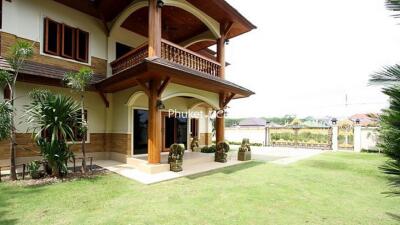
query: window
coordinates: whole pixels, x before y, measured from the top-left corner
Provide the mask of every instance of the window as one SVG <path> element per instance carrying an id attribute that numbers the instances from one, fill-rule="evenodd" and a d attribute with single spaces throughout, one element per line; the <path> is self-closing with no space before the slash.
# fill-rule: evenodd
<path id="1" fill-rule="evenodd" d="M 76 30 L 76 60 L 84 62 L 87 62 L 88 60 L 88 43 L 89 35 L 87 32 L 77 29 Z"/>
<path id="2" fill-rule="evenodd" d="M 198 139 L 198 133 L 199 119 L 193 118 L 191 120 L 191 128 L 190 126 L 191 137 L 197 137 Z"/>
<path id="3" fill-rule="evenodd" d="M 74 28 L 71 27 L 64 24 L 62 24 L 62 29 L 61 54 L 63 57 L 72 59 L 74 58 L 75 48 L 75 35 Z"/>
<path id="4" fill-rule="evenodd" d="M 44 47 L 44 51 L 49 54 L 55 55 L 59 55 L 60 53 L 59 45 L 61 44 L 59 43 L 60 37 L 60 25 L 56 22 L 47 18 L 46 17 L 45 22 Z"/>
<path id="5" fill-rule="evenodd" d="M 132 50 L 133 48 L 131 47 L 117 42 L 116 45 L 116 59 L 120 58 L 121 57 Z"/>
<path id="6" fill-rule="evenodd" d="M 48 18 L 45 18 L 44 23 L 44 52 L 49 54 L 88 63 L 89 41 L 89 33 L 79 29 L 63 24 L 59 23 Z"/>

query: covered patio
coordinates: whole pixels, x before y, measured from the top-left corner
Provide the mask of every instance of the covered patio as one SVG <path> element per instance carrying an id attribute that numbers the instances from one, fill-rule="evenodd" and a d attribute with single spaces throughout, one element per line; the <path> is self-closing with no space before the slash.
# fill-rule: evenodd
<path id="1" fill-rule="evenodd" d="M 165 164 L 159 164 L 164 171 L 158 171 L 158 173 L 149 173 L 138 169 L 140 164 L 148 164 L 147 159 L 147 155 L 143 155 L 134 157 L 126 163 L 110 160 L 96 160 L 94 164 L 125 177 L 129 178 L 144 184 L 152 184 L 174 179 L 187 176 L 206 172 L 226 167 L 240 164 L 245 162 L 237 160 L 237 152 L 235 151 L 228 154 L 228 163 L 222 163 L 214 162 L 214 154 L 186 151 L 184 156 L 183 165 L 183 171 L 179 172 L 175 172 L 169 171 L 169 164 L 167 164 L 168 153 L 161 153 L 161 163 Z"/>

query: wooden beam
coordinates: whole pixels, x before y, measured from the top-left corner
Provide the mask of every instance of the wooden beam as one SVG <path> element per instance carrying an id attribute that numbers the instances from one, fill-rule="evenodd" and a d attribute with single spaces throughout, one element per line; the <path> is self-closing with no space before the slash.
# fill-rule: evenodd
<path id="1" fill-rule="evenodd" d="M 225 138 L 224 133 L 225 135 L 224 128 L 225 128 L 224 107 L 225 95 L 224 93 L 220 93 L 219 96 L 219 104 L 220 108 L 218 112 L 217 110 L 216 117 L 216 122 L 215 126 L 216 130 L 216 142 L 217 144 L 222 141 L 224 141 Z"/>
<path id="2" fill-rule="evenodd" d="M 106 106 L 107 109 L 109 106 L 109 101 L 108 101 L 106 96 L 103 91 L 99 90 L 98 91 L 98 92 Z"/>
<path id="3" fill-rule="evenodd" d="M 138 79 L 136 79 L 136 80 L 139 85 L 140 86 L 141 86 L 143 90 L 149 98 L 150 95 L 150 91 L 149 88 L 146 84 L 146 83 Z"/>
<path id="4" fill-rule="evenodd" d="M 148 15 L 149 15 L 148 21 L 149 21 L 148 34 L 149 52 L 148 50 L 149 57 L 160 57 L 161 55 L 161 38 L 162 34 L 161 19 L 161 10 L 162 9 L 157 6 L 157 0 L 148 0 L 149 2 L 149 11 Z"/>
<path id="5" fill-rule="evenodd" d="M 235 95 L 235 93 L 232 93 L 224 99 L 223 104 L 223 108 L 225 108 L 234 97 Z"/>
<path id="6" fill-rule="evenodd" d="M 233 22 L 227 22 L 226 24 L 225 22 L 222 32 L 221 36 L 222 34 L 226 37 L 227 37 L 229 33 L 230 32 L 232 27 L 233 27 Z"/>
<path id="7" fill-rule="evenodd" d="M 158 97 L 160 97 L 170 82 L 170 77 L 167 77 L 163 82 L 160 87 L 157 93 Z"/>

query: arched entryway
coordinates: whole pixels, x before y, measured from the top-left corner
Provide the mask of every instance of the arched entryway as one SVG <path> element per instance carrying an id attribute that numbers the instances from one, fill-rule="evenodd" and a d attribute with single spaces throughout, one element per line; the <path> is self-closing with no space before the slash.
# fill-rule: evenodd
<path id="1" fill-rule="evenodd" d="M 196 136 L 200 141 L 201 145 L 208 145 L 211 141 L 210 135 L 212 128 L 210 127 L 209 114 L 215 106 L 216 102 L 196 93 L 184 92 L 168 92 L 169 94 L 161 98 L 162 103 L 161 116 L 161 129 L 159 135 L 161 146 L 160 152 L 169 152 L 169 146 L 175 143 L 180 143 L 185 145 L 186 149 L 189 149 L 191 140 Z M 148 138 L 147 134 L 148 130 L 148 98 L 144 91 L 138 91 L 131 95 L 127 103 L 129 110 L 129 120 L 132 136 L 132 156 L 148 154 L 147 150 Z"/>

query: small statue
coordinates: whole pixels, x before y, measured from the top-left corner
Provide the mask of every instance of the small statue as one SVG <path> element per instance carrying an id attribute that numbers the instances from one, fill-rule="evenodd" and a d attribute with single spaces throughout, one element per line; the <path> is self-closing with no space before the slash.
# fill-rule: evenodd
<path id="1" fill-rule="evenodd" d="M 239 148 L 238 155 L 238 160 L 241 161 L 246 161 L 251 160 L 251 153 L 250 142 L 248 138 L 244 138 L 242 141 L 241 147 Z"/>
<path id="2" fill-rule="evenodd" d="M 182 171 L 183 158 L 184 154 L 184 145 L 182 144 L 175 144 L 171 145 L 169 154 L 168 158 L 168 162 L 170 165 L 170 170 L 174 172 L 178 172 Z"/>
<path id="3" fill-rule="evenodd" d="M 193 152 L 194 152 L 198 151 L 199 147 L 199 139 L 196 137 L 194 137 L 191 143 L 190 147 L 192 151 Z"/>
<path id="4" fill-rule="evenodd" d="M 223 142 L 219 142 L 216 146 L 215 159 L 216 162 L 226 163 L 227 161 L 227 153 L 230 149 L 229 144 L 227 141 L 221 141 Z"/>

